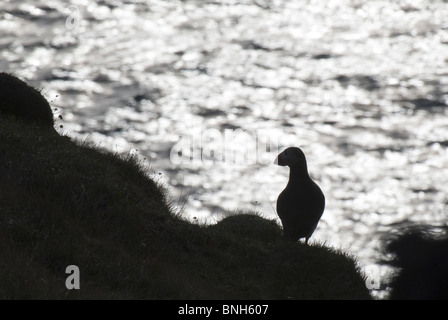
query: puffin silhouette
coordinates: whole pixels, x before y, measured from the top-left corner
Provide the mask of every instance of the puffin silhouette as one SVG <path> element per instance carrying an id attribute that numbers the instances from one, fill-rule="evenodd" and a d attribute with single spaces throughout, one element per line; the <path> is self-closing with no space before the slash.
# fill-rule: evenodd
<path id="1" fill-rule="evenodd" d="M 278 197 L 277 202 L 277 212 L 283 226 L 283 239 L 295 242 L 304 237 L 306 244 L 316 228 L 325 208 L 325 197 L 319 186 L 311 179 L 308 173 L 306 158 L 302 150 L 296 147 L 289 147 L 278 155 L 274 162 L 280 166 L 288 166 L 290 171 L 288 184 Z"/>

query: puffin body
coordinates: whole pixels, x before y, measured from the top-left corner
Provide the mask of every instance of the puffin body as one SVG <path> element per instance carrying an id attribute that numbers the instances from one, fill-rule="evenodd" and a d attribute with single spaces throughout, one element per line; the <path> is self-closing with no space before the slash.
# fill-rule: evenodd
<path id="1" fill-rule="evenodd" d="M 288 184 L 278 197 L 277 202 L 277 212 L 281 220 L 283 227 L 283 236 L 285 240 L 296 241 L 304 237 L 306 244 L 313 233 L 323 213 L 325 206 L 325 198 L 323 193 L 319 187 L 309 176 L 305 156 L 301 149 L 296 147 L 290 147 L 279 154 L 275 161 L 275 163 L 281 166 L 289 166 L 290 172 Z"/>

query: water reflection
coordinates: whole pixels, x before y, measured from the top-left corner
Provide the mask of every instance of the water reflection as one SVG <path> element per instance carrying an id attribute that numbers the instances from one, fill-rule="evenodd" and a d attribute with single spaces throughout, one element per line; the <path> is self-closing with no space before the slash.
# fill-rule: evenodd
<path id="1" fill-rule="evenodd" d="M 414 223 L 445 224 L 447 196 L 443 186 L 448 185 L 447 144 L 448 28 L 446 20 L 448 9 L 444 1 L 333 1 L 325 2 L 277 1 L 273 2 L 245 1 L 208 2 L 200 1 L 111 1 L 85 2 L 53 0 L 28 3 L 9 2 L 0 4 L 0 48 L 0 69 L 13 72 L 39 86 L 64 117 L 63 130 L 79 138 L 88 137 L 118 152 L 137 149 L 172 190 L 174 203 L 180 204 L 186 217 L 206 218 L 219 216 L 236 209 L 258 210 L 275 219 L 272 206 L 287 180 L 287 173 L 266 162 L 251 164 L 214 161 L 213 165 L 172 162 L 169 156 L 181 137 L 190 137 L 205 131 L 223 134 L 226 128 L 250 133 L 262 130 L 264 138 L 277 137 L 278 145 L 263 156 L 273 160 L 280 149 L 299 145 L 307 154 L 310 170 L 327 196 L 327 208 L 313 238 L 351 250 L 366 266 L 377 261 L 379 241 L 397 227 Z M 244 154 L 255 146 L 236 141 L 231 147 Z"/>

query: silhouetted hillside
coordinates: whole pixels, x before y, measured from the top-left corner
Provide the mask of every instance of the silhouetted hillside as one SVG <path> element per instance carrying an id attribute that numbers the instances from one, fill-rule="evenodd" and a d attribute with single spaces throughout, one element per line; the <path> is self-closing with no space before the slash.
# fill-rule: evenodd
<path id="1" fill-rule="evenodd" d="M 398 269 L 390 285 L 392 289 L 390 299 L 406 299 L 421 300 L 448 299 L 448 240 L 447 233 L 448 229 L 444 227 L 444 233 L 433 233 L 438 228 L 421 226 L 407 230 L 388 244 L 387 248 L 388 252 L 394 255 L 392 264 Z"/>
<path id="2" fill-rule="evenodd" d="M 252 214 L 246 214 L 228 217 L 216 225 L 206 226 L 189 223 L 175 215 L 166 198 L 166 191 L 152 179 L 134 157 L 123 157 L 97 147 L 62 136 L 35 121 L 24 121 L 20 115 L 12 116 L 16 107 L 10 105 L 10 100 L 0 102 L 0 228 L 0 284 L 0 298 L 7 299 L 369 299 L 369 294 L 354 260 L 345 254 L 320 245 L 305 246 L 299 243 L 285 243 L 280 238 L 281 231 L 276 223 Z M 80 268 L 80 289 L 68 290 L 64 284 L 68 275 L 64 271 L 69 264 Z M 26 99 L 20 109 L 31 110 L 35 107 L 32 101 Z M 21 95 L 20 85 L 17 92 L 8 92 L 8 96 Z"/>

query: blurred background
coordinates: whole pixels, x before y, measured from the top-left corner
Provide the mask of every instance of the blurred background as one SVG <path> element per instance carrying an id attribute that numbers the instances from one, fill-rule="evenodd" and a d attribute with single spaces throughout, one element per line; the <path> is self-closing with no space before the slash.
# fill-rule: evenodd
<path id="1" fill-rule="evenodd" d="M 448 3 L 442 0 L 382 1 L 335 0 L 331 1 L 265 0 L 216 1 L 208 0 L 96 0 L 42 0 L 17 1 L 0 2 L 0 71 L 12 73 L 40 89 L 53 107 L 59 132 L 81 140 L 89 139 L 113 151 L 136 154 L 145 163 L 153 176 L 170 190 L 171 201 L 186 218 L 203 223 L 212 223 L 237 210 L 256 210 L 266 217 L 276 219 L 275 200 L 288 181 L 288 169 L 272 164 L 279 151 L 289 146 L 300 146 L 307 156 L 310 175 L 321 187 L 327 199 L 326 211 L 310 242 L 316 240 L 347 251 L 358 259 L 362 267 L 376 279 L 376 296 L 384 294 L 385 280 L 390 269 L 381 263 L 383 241 L 400 228 L 416 224 L 447 225 L 448 181 Z"/>

